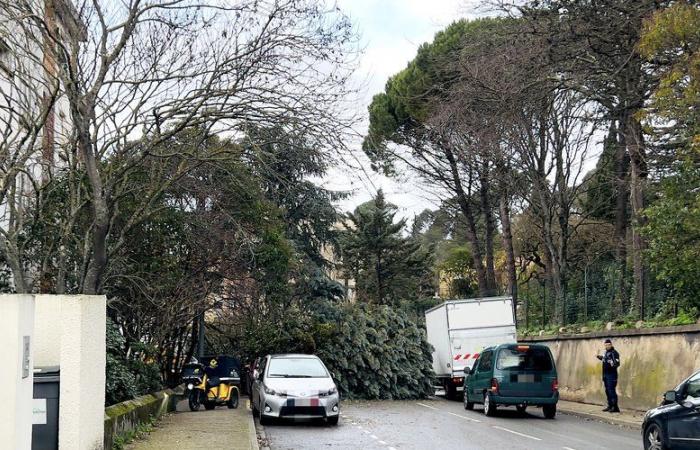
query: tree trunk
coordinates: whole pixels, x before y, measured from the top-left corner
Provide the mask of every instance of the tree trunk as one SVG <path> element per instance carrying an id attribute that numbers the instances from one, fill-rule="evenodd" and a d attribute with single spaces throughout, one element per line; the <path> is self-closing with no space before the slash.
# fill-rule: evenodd
<path id="1" fill-rule="evenodd" d="M 621 132 L 617 132 L 617 144 L 615 158 L 614 180 L 616 200 L 614 233 L 615 249 L 615 256 L 618 267 L 618 278 L 617 301 L 613 308 L 614 315 L 618 317 L 623 315 L 629 310 L 629 293 L 627 287 L 627 232 L 629 219 L 628 215 L 629 187 L 629 156 L 627 152 L 625 135 Z M 621 122 L 626 121 L 623 117 Z"/>
<path id="2" fill-rule="evenodd" d="M 480 198 L 482 213 L 485 225 L 485 248 L 486 270 L 487 295 L 491 296 L 496 295 L 497 291 L 494 258 L 494 235 L 496 226 L 490 200 L 490 182 L 488 174 L 488 161 L 484 161 L 479 172 L 480 184 Z"/>
<path id="3" fill-rule="evenodd" d="M 445 146 L 445 154 L 450 165 L 450 168 L 459 207 L 467 223 L 466 237 L 470 244 L 472 251 L 472 257 L 474 266 L 477 276 L 477 280 L 480 296 L 484 297 L 488 296 L 488 286 L 486 272 L 483 263 L 482 251 L 478 239 L 474 215 L 469 204 L 467 196 L 462 185 L 456 160 L 449 146 Z"/>
<path id="4" fill-rule="evenodd" d="M 645 314 L 648 273 L 644 260 L 643 254 L 646 248 L 646 243 L 639 230 L 647 222 L 644 213 L 644 196 L 646 181 L 648 173 L 641 124 L 634 114 L 629 114 L 626 121 L 625 131 L 627 148 L 629 153 L 631 165 L 630 200 L 632 211 L 632 226 L 633 269 L 635 290 L 634 295 L 636 311 L 640 319 L 644 320 Z"/>
<path id="5" fill-rule="evenodd" d="M 508 284 L 509 292 L 513 300 L 514 315 L 517 311 L 518 293 L 515 256 L 514 252 L 510 216 L 510 207 L 507 193 L 503 193 L 500 198 L 499 204 L 501 225 L 502 225 L 502 236 L 503 246 L 505 250 L 508 275 Z"/>
<path id="6" fill-rule="evenodd" d="M 82 293 L 90 295 L 99 294 L 101 287 L 101 283 L 107 262 L 107 237 L 109 230 L 109 213 L 105 194 L 89 132 L 89 127 L 85 114 L 74 109 L 74 120 L 78 134 L 78 142 L 88 178 L 92 195 L 93 217 L 92 250 L 83 283 Z"/>

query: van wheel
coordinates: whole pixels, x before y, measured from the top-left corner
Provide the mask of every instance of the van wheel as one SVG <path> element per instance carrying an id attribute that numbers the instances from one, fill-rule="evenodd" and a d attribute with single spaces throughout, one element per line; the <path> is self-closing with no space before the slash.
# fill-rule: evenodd
<path id="1" fill-rule="evenodd" d="M 654 423 L 648 426 L 644 433 L 644 442 L 643 440 L 645 450 L 664 450 L 667 448 L 664 444 L 662 431 L 658 424 Z"/>
<path id="2" fill-rule="evenodd" d="M 496 415 L 497 406 L 496 404 L 492 402 L 492 398 L 491 394 L 487 392 L 487 393 L 484 394 L 484 401 L 483 405 L 484 409 L 484 414 L 487 416 L 492 417 Z"/>
<path id="3" fill-rule="evenodd" d="M 468 395 L 465 388 L 464 397 L 464 408 L 467 410 L 473 410 L 474 407 L 474 403 L 469 401 Z"/>
<path id="4" fill-rule="evenodd" d="M 525 414 L 527 409 L 527 405 L 517 405 L 516 408 L 517 412 L 522 415 L 523 414 Z"/>
<path id="5" fill-rule="evenodd" d="M 554 419 L 556 415 L 556 405 L 544 405 L 543 408 L 543 413 L 545 418 L 550 419 Z"/>
<path id="6" fill-rule="evenodd" d="M 337 426 L 339 422 L 339 415 L 335 416 L 332 416 L 327 418 L 327 421 L 329 425 L 333 426 Z"/>

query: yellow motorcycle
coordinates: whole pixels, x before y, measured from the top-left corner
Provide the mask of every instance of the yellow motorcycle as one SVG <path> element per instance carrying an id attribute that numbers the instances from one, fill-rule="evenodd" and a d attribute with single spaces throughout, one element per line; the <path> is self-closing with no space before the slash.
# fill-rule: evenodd
<path id="1" fill-rule="evenodd" d="M 190 363 L 184 366 L 181 377 L 186 386 L 186 394 L 188 398 L 189 407 L 191 411 L 198 411 L 203 403 L 206 410 L 212 410 L 217 406 L 225 405 L 230 409 L 238 408 L 240 396 L 240 365 L 236 359 L 228 356 L 205 357 L 203 361 L 209 361 L 207 367 L 199 363 Z"/>

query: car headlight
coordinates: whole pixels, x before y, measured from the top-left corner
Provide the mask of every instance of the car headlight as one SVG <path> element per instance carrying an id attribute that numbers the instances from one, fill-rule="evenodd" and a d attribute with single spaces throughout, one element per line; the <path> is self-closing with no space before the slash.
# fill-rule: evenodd
<path id="1" fill-rule="evenodd" d="M 321 397 L 330 396 L 336 394 L 337 394 L 338 391 L 336 386 L 333 386 L 332 388 L 327 391 L 323 391 L 319 393 L 320 398 Z"/>
<path id="2" fill-rule="evenodd" d="M 273 389 L 270 388 L 265 385 L 263 385 L 263 389 L 266 394 L 271 395 L 277 395 L 277 392 Z"/>
<path id="3" fill-rule="evenodd" d="M 187 386 L 188 390 L 192 390 L 194 387 L 193 383 L 189 383 Z"/>

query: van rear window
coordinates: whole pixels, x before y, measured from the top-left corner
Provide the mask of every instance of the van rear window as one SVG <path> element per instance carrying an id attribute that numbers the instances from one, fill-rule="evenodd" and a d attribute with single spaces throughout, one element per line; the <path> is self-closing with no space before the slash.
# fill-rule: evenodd
<path id="1" fill-rule="evenodd" d="M 506 348 L 500 350 L 497 361 L 497 369 L 502 370 L 519 370 L 542 371 L 551 371 L 553 368 L 553 363 L 550 354 L 546 349 L 534 347 L 526 350 L 520 350 L 516 348 Z"/>

